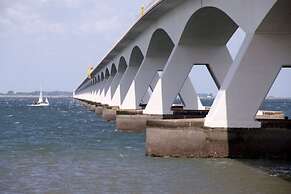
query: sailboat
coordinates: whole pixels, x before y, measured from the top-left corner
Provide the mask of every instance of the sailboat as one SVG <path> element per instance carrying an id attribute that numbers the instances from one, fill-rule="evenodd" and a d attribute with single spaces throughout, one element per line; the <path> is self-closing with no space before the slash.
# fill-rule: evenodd
<path id="1" fill-rule="evenodd" d="M 37 102 L 33 102 L 33 104 L 29 106 L 38 107 L 42 107 L 49 106 L 49 102 L 47 96 L 44 101 L 43 98 L 42 90 L 41 88 L 39 98 Z"/>

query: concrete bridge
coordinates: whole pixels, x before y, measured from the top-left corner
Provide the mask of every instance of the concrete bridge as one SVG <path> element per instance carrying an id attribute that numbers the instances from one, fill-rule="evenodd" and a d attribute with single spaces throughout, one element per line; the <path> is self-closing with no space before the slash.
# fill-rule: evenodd
<path id="1" fill-rule="evenodd" d="M 262 122 L 255 119 L 260 106 L 268 93 L 281 68 L 291 66 L 291 0 L 285 0 L 161 0 L 152 5 L 112 49 L 92 72 L 92 79 L 86 78 L 82 84 L 75 90 L 75 98 L 89 102 L 107 105 L 111 107 L 117 107 L 121 110 L 141 110 L 143 115 L 160 116 L 173 114 L 173 104 L 178 95 L 182 98 L 184 109 L 191 110 L 205 110 L 188 76 L 193 66 L 198 65 L 205 65 L 210 73 L 219 90 L 214 102 L 205 118 L 199 122 L 202 128 L 216 129 L 262 129 Z"/>

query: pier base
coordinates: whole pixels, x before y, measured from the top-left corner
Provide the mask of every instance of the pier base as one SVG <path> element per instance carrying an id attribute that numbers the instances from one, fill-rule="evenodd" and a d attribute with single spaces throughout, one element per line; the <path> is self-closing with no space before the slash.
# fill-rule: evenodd
<path id="1" fill-rule="evenodd" d="M 185 119 L 161 120 L 149 120 L 147 123 L 146 138 L 146 155 L 160 157 L 168 156 L 173 157 L 184 157 L 207 158 L 266 158 L 287 159 L 291 159 L 291 122 L 284 120 L 282 129 L 278 120 L 275 129 L 269 120 L 266 122 L 262 121 L 265 128 L 255 129 L 215 129 L 203 127 L 204 123 L 204 119 Z"/>
<path id="2" fill-rule="evenodd" d="M 148 120 L 152 120 L 167 119 L 165 118 L 172 119 L 195 118 L 203 118 L 209 112 L 204 110 L 200 111 L 196 110 L 183 110 L 177 109 L 179 110 L 174 110 L 174 111 L 173 115 L 154 115 L 142 114 L 142 110 L 121 110 L 117 112 L 116 121 L 117 128 L 121 130 L 121 131 L 132 132 L 144 132 L 146 129 L 146 125 Z"/>
<path id="3" fill-rule="evenodd" d="M 147 118 L 146 120 L 143 114 L 142 115 L 142 110 L 118 110 L 117 112 L 116 119 L 116 123 L 117 129 L 118 129 L 125 132 L 143 132 L 145 129 Z"/>
<path id="4" fill-rule="evenodd" d="M 117 128 L 122 131 L 127 132 L 144 132 L 146 129 L 146 124 L 148 120 L 161 119 L 161 116 L 147 115 L 139 114 L 137 115 L 117 115 L 116 122 Z"/>
<path id="5" fill-rule="evenodd" d="M 103 108 L 102 115 L 102 116 L 104 119 L 104 120 L 108 121 L 112 121 L 116 120 L 116 116 L 118 108 L 119 107 L 106 107 L 108 108 Z"/>
<path id="6" fill-rule="evenodd" d="M 96 106 L 95 111 L 96 115 L 100 116 L 104 113 L 103 112 L 104 107 L 99 105 L 100 106 Z"/>

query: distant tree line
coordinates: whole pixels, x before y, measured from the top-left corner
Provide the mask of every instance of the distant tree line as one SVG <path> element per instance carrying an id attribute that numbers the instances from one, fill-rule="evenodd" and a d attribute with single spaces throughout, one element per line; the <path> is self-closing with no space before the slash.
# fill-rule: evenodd
<path id="1" fill-rule="evenodd" d="M 15 96 L 35 96 L 39 95 L 40 91 L 26 92 L 15 92 L 11 90 L 6 93 L 0 93 L 0 95 Z M 72 92 L 62 91 L 43 91 L 43 95 L 46 96 L 72 96 L 73 93 Z"/>

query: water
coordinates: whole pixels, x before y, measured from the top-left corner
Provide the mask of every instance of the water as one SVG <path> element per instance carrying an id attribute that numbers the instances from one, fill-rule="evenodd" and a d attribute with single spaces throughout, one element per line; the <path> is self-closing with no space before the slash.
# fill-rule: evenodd
<path id="1" fill-rule="evenodd" d="M 283 111 L 286 117 L 291 118 L 291 99 L 266 99 L 261 106 L 260 110 L 280 111 Z M 213 99 L 211 98 L 202 98 L 201 100 L 203 105 L 206 106 L 210 107 L 212 105 L 213 101 Z"/>
<path id="2" fill-rule="evenodd" d="M 223 194 L 244 193 L 260 193 L 264 194 L 273 193 L 291 194 L 291 164 L 287 162 L 259 160 L 202 159 L 177 159 L 144 157 L 144 134 L 122 133 L 116 130 L 114 123 L 105 122 L 93 113 L 86 110 L 70 98 L 56 99 L 50 99 L 52 106 L 44 108 L 25 106 L 33 101 L 32 99 L 18 98 L 0 98 L 0 194 L 30 193 L 43 194 L 121 193 L 127 194 L 160 193 L 186 194 L 191 193 L 204 194 L 219 193 Z M 284 105 L 275 103 L 274 107 L 282 106 L 290 110 L 291 101 Z M 270 107 L 273 102 L 267 102 Z"/>

